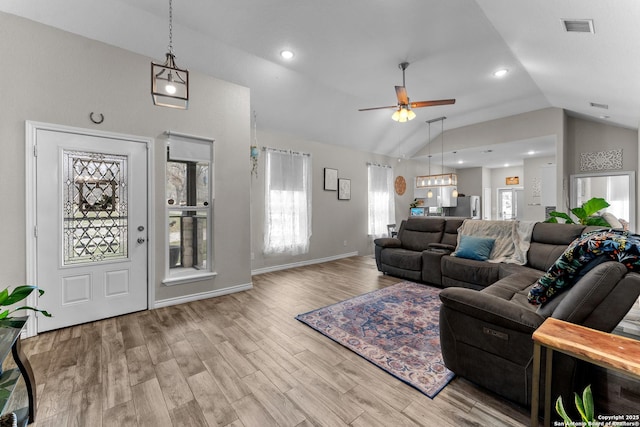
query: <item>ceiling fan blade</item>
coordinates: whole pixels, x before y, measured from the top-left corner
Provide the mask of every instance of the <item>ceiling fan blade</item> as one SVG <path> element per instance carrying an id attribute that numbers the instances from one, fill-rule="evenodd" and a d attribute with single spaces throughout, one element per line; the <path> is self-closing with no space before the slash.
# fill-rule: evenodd
<path id="1" fill-rule="evenodd" d="M 410 105 L 411 108 L 417 108 L 433 106 L 446 105 L 455 104 L 456 99 L 445 99 L 443 100 L 437 100 L 425 101 L 411 102 Z"/>
<path id="2" fill-rule="evenodd" d="M 396 105 L 392 106 L 376 107 L 360 109 L 357 111 L 366 111 L 384 109 L 395 109 L 399 107 Z"/>
<path id="3" fill-rule="evenodd" d="M 406 88 L 403 86 L 395 86 L 396 94 L 398 102 L 401 105 L 407 105 L 409 102 L 406 91 Z"/>

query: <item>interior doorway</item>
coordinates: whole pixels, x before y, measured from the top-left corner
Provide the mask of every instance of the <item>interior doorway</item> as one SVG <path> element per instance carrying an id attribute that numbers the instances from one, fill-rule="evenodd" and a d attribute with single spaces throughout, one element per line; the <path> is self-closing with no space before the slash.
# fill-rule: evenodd
<path id="1" fill-rule="evenodd" d="M 524 212 L 524 188 L 499 188 L 497 196 L 497 212 L 499 220 L 514 220 L 521 219 Z"/>

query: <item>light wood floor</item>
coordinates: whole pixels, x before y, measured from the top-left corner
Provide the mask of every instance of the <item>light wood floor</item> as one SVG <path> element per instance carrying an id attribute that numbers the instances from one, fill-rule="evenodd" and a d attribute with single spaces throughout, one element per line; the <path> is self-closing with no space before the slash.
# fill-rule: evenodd
<path id="1" fill-rule="evenodd" d="M 378 273 L 372 257 L 354 257 L 332 262 L 260 275 L 253 278 L 254 290 L 171 307 L 137 313 L 46 333 L 23 341 L 35 373 L 38 396 L 37 426 L 153 426 L 345 426 L 528 426 L 528 410 L 506 402 L 460 378 L 456 378 L 433 400 L 384 372 L 353 353 L 294 319 L 296 315 L 401 281 Z"/>

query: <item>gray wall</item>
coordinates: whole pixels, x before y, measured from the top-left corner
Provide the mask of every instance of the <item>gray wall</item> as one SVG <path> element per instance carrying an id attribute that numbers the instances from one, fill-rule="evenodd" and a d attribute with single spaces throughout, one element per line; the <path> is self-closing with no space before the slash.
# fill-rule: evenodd
<path id="1" fill-rule="evenodd" d="M 368 191 L 367 162 L 392 166 L 394 173 L 394 178 L 399 175 L 404 176 L 407 182 L 407 192 L 402 196 L 396 196 L 396 223 L 407 217 L 409 204 L 413 199 L 413 179 L 415 172 L 412 162 L 320 143 L 306 140 L 284 133 L 257 128 L 258 147 L 266 147 L 310 153 L 312 161 L 312 232 L 309 253 L 296 256 L 264 256 L 263 251 L 264 223 L 264 153 L 260 151 L 257 177 L 251 177 L 251 190 L 252 268 L 255 272 L 267 271 L 285 265 L 300 265 L 317 260 L 339 257 L 356 253 L 364 255 L 373 253 L 373 240 L 367 235 Z M 324 168 L 338 169 L 338 178 L 351 179 L 351 200 L 337 200 L 337 191 L 325 191 L 323 187 Z"/>
<path id="2" fill-rule="evenodd" d="M 459 193 L 467 195 L 474 195 L 483 196 L 483 167 L 473 167 L 475 168 L 458 169 L 456 171 L 458 178 L 458 189 Z"/>
<path id="3" fill-rule="evenodd" d="M 583 153 L 603 151 L 617 149 L 623 149 L 623 170 L 638 172 L 638 131 L 586 120 L 569 116 L 567 121 L 568 129 L 567 139 L 568 155 L 571 160 L 568 167 L 567 173 L 570 174 L 582 173 L 579 168 L 580 164 L 580 154 Z"/>
<path id="4" fill-rule="evenodd" d="M 533 221 L 544 221 L 545 217 L 545 209 L 541 202 L 542 182 L 542 173 L 545 171 L 540 168 L 551 164 L 555 164 L 556 160 L 555 157 L 538 157 L 534 158 L 527 158 L 524 160 L 523 173 L 525 204 L 526 209 L 521 219 Z M 540 192 L 534 192 L 534 181 L 538 182 Z"/>
<path id="5" fill-rule="evenodd" d="M 154 162 L 156 202 L 152 209 L 156 217 L 156 228 L 149 236 L 156 259 L 156 301 L 163 300 L 251 283 L 250 267 L 249 196 L 250 178 L 248 156 L 250 137 L 249 89 L 191 72 L 191 97 L 189 110 L 182 111 L 153 106 L 150 94 L 150 63 L 151 59 L 7 14 L 0 13 L 0 56 L 11 71 L 0 84 L 3 102 L 0 106 L 2 154 L 0 158 L 0 191 L 3 244 L 0 248 L 0 269 L 4 286 L 24 283 L 26 279 L 25 231 L 25 121 L 29 120 L 155 138 L 168 130 L 215 138 L 215 160 L 214 253 L 218 276 L 210 280 L 170 287 L 163 286 L 165 226 L 164 167 L 165 152 L 161 141 L 156 141 Z M 88 119 L 91 112 L 104 114 L 104 124 L 95 125 Z"/>

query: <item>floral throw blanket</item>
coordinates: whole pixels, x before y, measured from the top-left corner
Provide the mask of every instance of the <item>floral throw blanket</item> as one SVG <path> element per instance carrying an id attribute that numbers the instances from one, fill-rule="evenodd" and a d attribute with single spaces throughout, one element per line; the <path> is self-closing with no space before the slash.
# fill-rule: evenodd
<path id="1" fill-rule="evenodd" d="M 460 242 L 461 235 L 468 235 L 495 239 L 494 245 L 489 258 L 487 262 L 498 263 L 508 263 L 522 265 L 527 264 L 527 255 L 535 222 L 531 221 L 506 221 L 476 220 L 466 219 L 458 230 L 458 246 Z"/>

